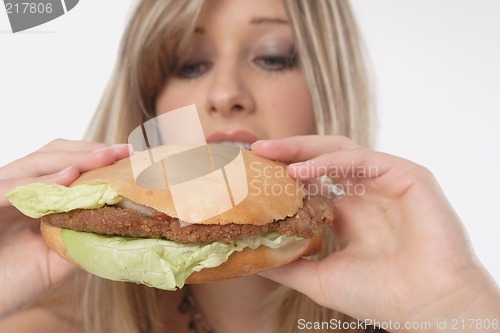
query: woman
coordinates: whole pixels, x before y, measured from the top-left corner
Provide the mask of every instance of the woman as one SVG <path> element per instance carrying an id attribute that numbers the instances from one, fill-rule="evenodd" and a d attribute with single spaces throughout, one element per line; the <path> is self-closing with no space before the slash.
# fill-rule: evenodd
<path id="1" fill-rule="evenodd" d="M 499 318 L 500 299 L 498 287 L 473 255 L 461 225 L 430 173 L 414 163 L 364 148 L 371 145 L 371 120 L 369 92 L 358 33 L 347 3 L 343 1 L 282 1 L 210 0 L 205 4 L 200 1 L 151 1 L 140 3 L 126 31 L 119 60 L 108 89 L 90 128 L 88 139 L 109 144 L 125 142 L 130 131 L 152 117 L 187 104 L 196 104 L 205 134 L 223 133 L 234 141 L 256 141 L 251 148 L 259 155 L 289 163 L 289 173 L 303 181 L 327 173 L 348 190 L 349 184 L 358 186 L 363 192 L 347 192 L 347 196 L 337 201 L 339 215 L 332 235 L 326 235 L 327 243 L 319 261 L 299 261 L 251 277 L 196 286 L 171 294 L 140 286 L 107 281 L 79 272 L 49 251 L 34 229 L 37 225 L 17 222 L 23 218 L 2 198 L 5 213 L 2 218 L 0 261 L 11 273 L 0 278 L 3 285 L 14 291 L 0 301 L 0 314 L 11 314 L 42 297 L 35 305 L 4 320 L 0 329 L 42 327 L 89 332 L 187 332 L 190 321 L 216 332 L 295 332 L 316 327 L 313 322 L 327 322 L 341 327 L 338 331 L 362 332 L 372 330 L 349 319 L 372 320 L 390 331 L 413 331 L 390 323 L 432 323 L 431 329 L 437 332 L 436 319 Z M 56 140 L 29 156 L 0 169 L 2 194 L 17 185 L 37 181 L 70 184 L 81 172 L 111 163 L 127 155 L 125 146 Z M 340 170 L 354 170 L 349 174 L 334 173 Z M 56 292 L 44 295 L 46 291 L 57 287 Z"/>

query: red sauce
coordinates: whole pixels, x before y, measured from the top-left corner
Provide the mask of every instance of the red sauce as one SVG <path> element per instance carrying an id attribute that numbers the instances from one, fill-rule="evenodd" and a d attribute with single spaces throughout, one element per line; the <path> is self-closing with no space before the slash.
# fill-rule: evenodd
<path id="1" fill-rule="evenodd" d="M 169 216 L 164 213 L 158 212 L 156 212 L 155 219 L 161 221 L 169 221 L 173 218 Z"/>

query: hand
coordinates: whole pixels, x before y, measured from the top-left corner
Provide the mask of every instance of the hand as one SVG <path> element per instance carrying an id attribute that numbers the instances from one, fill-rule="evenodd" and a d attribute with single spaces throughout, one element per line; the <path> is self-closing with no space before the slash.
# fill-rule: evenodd
<path id="1" fill-rule="evenodd" d="M 82 172 L 107 165 L 128 155 L 128 145 L 109 146 L 104 144 L 78 141 L 59 140 L 52 142 L 31 154 L 0 168 L 0 268 L 0 319 L 28 305 L 48 290 L 60 284 L 73 273 L 76 267 L 62 259 L 47 247 L 39 231 L 39 221 L 25 216 L 10 205 L 9 201 L 5 198 L 5 194 L 17 186 L 37 182 L 62 184 L 67 186 L 77 179 Z"/>
<path id="2" fill-rule="evenodd" d="M 290 175 L 301 180 L 308 180 L 326 174 L 343 187 L 346 196 L 335 200 L 338 210 L 333 231 L 341 249 L 320 261 L 299 260 L 288 265 L 266 271 L 262 275 L 304 293 L 316 302 L 361 320 L 374 319 L 381 323 L 396 322 L 402 323 L 431 322 L 434 326 L 437 318 L 461 318 L 500 319 L 500 294 L 497 285 L 477 260 L 471 248 L 462 224 L 449 204 L 431 173 L 419 165 L 397 157 L 363 148 L 346 138 L 330 136 L 307 136 L 256 142 L 251 149 L 259 155 L 293 164 L 288 167 Z"/>

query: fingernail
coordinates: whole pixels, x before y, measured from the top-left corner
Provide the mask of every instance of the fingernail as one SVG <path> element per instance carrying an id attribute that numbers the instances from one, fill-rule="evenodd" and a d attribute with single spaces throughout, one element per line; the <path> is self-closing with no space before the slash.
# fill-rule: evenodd
<path id="1" fill-rule="evenodd" d="M 264 270 L 266 271 L 261 271 L 256 273 L 256 274 L 266 278 L 270 278 L 270 273 L 269 275 L 268 271 Z"/>
<path id="2" fill-rule="evenodd" d="M 133 152 L 133 146 L 129 144 L 113 144 L 109 146 L 110 149 L 114 151 L 120 150 L 125 148 L 126 146 L 129 151 L 129 152 Z"/>
<path id="3" fill-rule="evenodd" d="M 251 146 L 251 150 L 255 150 L 254 149 L 259 147 L 264 141 L 265 140 L 258 140 L 254 142 Z"/>
<path id="4" fill-rule="evenodd" d="M 132 145 L 126 144 L 113 144 L 111 145 L 95 149 L 90 152 L 94 154 L 100 153 L 104 151 L 111 151 L 114 153 L 118 151 L 123 150 L 126 146 L 131 154 L 133 152 L 133 148 Z"/>
<path id="5" fill-rule="evenodd" d="M 303 162 L 296 162 L 298 163 L 293 163 L 288 165 L 289 168 L 300 168 L 304 166 L 306 164 Z"/>

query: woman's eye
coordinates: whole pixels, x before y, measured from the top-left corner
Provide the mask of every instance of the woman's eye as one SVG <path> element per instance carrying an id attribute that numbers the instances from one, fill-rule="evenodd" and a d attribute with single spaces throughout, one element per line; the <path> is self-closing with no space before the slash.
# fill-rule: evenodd
<path id="1" fill-rule="evenodd" d="M 203 74 L 210 68 L 210 63 L 201 61 L 203 62 L 188 62 L 181 65 L 179 67 L 176 71 L 176 74 L 181 77 L 188 78 L 195 78 L 202 75 Z"/>
<path id="2" fill-rule="evenodd" d="M 295 55 L 281 56 L 267 55 L 269 56 L 260 56 L 255 59 L 255 62 L 261 67 L 267 70 L 273 71 L 286 70 L 284 69 L 292 68 L 296 66 L 296 59 Z"/>

